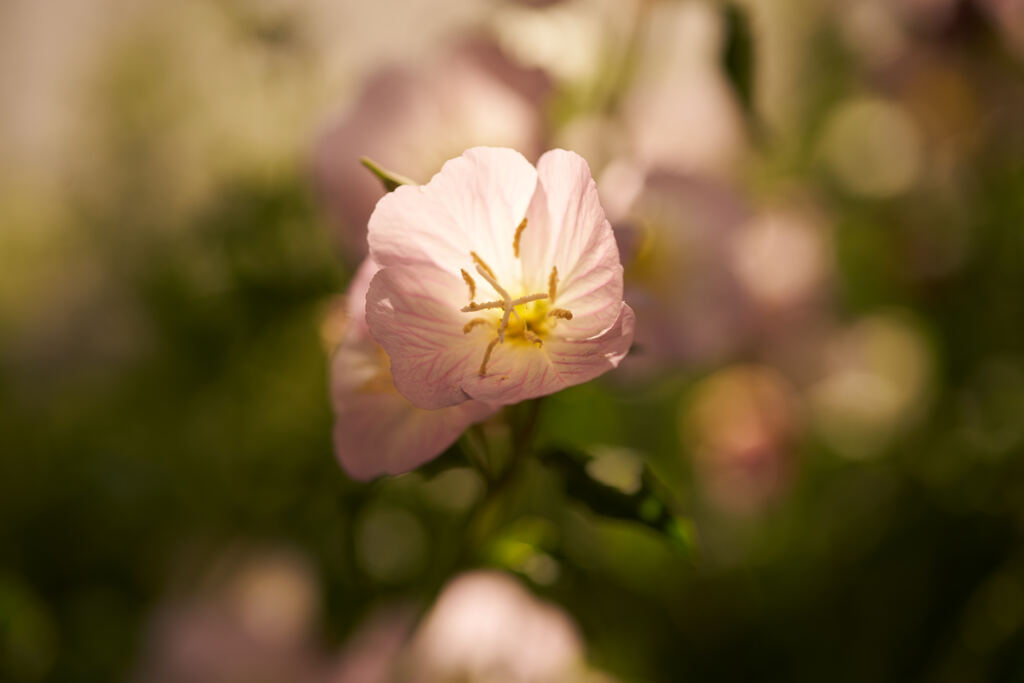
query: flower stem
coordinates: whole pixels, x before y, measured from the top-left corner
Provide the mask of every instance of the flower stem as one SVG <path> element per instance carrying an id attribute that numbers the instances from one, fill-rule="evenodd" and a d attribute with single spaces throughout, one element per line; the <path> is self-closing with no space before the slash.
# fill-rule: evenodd
<path id="1" fill-rule="evenodd" d="M 492 460 L 488 443 L 486 436 L 480 424 L 474 424 L 466 431 L 463 438 L 460 442 L 463 451 L 471 465 L 481 474 L 489 489 L 492 483 L 493 477 L 491 470 Z"/>
<path id="2" fill-rule="evenodd" d="M 506 408 L 504 415 L 510 430 L 511 449 L 508 461 L 497 475 L 492 475 L 485 463 L 492 463 L 485 434 L 480 425 L 476 425 L 466 432 L 467 455 L 485 478 L 487 486 L 484 496 L 474 507 L 465 520 L 463 544 L 457 562 L 459 566 L 469 563 L 492 531 L 501 523 L 503 498 L 505 491 L 514 481 L 526 459 L 539 418 L 541 399 L 535 399 L 527 403 Z M 486 454 L 479 462 L 471 452 Z M 470 443 L 478 442 L 478 447 L 468 447 Z"/>

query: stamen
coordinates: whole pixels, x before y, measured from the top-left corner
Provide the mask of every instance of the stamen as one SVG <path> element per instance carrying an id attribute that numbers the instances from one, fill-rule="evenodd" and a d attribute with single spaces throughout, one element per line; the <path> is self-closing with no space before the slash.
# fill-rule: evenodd
<path id="1" fill-rule="evenodd" d="M 463 330 L 464 334 L 467 334 L 478 325 L 485 325 L 489 323 L 488 319 L 482 318 L 474 318 L 464 325 Z"/>
<path id="2" fill-rule="evenodd" d="M 477 374 L 482 377 L 486 375 L 486 367 L 492 353 L 494 347 L 501 341 L 496 337 L 488 344 L 480 367 Z"/>
<path id="3" fill-rule="evenodd" d="M 476 287 L 476 283 L 468 272 L 460 268 L 463 279 L 469 287 L 469 298 L 471 302 L 475 299 Z"/>
<path id="4" fill-rule="evenodd" d="M 482 268 L 490 275 L 491 279 L 496 280 L 496 276 L 494 272 L 483 260 L 475 251 L 469 251 L 472 258 L 477 265 L 478 269 Z"/>
<path id="5" fill-rule="evenodd" d="M 548 285 L 549 289 L 548 294 L 550 301 L 553 303 L 556 297 L 558 281 L 558 275 L 557 266 L 554 266 L 549 277 L 549 281 Z"/>
<path id="6" fill-rule="evenodd" d="M 559 308 L 555 308 L 548 311 L 548 316 L 562 319 L 571 320 L 573 316 L 572 312 L 566 309 Z"/>
<path id="7" fill-rule="evenodd" d="M 474 312 L 494 308 L 504 308 L 505 302 L 496 300 L 482 303 L 472 302 L 460 309 L 463 312 Z"/>
<path id="8" fill-rule="evenodd" d="M 540 347 L 544 346 L 543 345 L 543 340 L 536 334 L 529 330 L 524 330 L 523 333 L 524 338 L 531 342 L 536 344 Z"/>
<path id="9" fill-rule="evenodd" d="M 520 253 L 520 239 L 523 232 L 527 226 L 527 219 L 525 216 L 518 226 L 515 233 L 513 243 L 514 256 L 519 259 Z"/>
<path id="10" fill-rule="evenodd" d="M 493 274 L 478 264 L 477 269 L 478 273 L 488 281 L 491 285 L 503 298 L 503 304 L 504 312 L 498 330 L 498 341 L 503 343 L 508 325 L 510 315 L 514 309 L 514 305 L 510 296 L 506 290 L 500 286 Z"/>
<path id="11" fill-rule="evenodd" d="M 479 303 L 472 300 L 476 293 L 475 281 L 467 271 L 461 270 L 462 277 L 470 289 L 470 303 L 461 308 L 461 312 L 473 312 L 491 309 L 502 309 L 502 316 L 497 327 L 497 336 L 489 342 L 478 372 L 481 377 L 486 375 L 487 364 L 496 345 L 504 343 L 509 326 L 510 317 L 514 315 L 518 322 L 522 323 L 524 329 L 516 333 L 529 342 L 543 347 L 542 337 L 529 329 L 528 324 L 516 309 L 517 306 L 553 297 L 557 287 L 557 269 L 553 269 L 549 282 L 549 293 L 535 293 L 513 299 L 507 290 L 498 283 L 495 273 L 479 256 L 476 252 L 470 251 L 477 273 L 501 296 L 501 300 L 496 300 Z M 463 331 L 466 335 L 479 325 L 489 325 L 491 320 L 484 318 L 475 318 L 464 324 Z M 514 244 L 517 257 L 519 239 L 528 222 L 524 219 L 517 229 Z M 554 309 L 549 315 L 571 319 L 572 314 L 564 309 Z"/>

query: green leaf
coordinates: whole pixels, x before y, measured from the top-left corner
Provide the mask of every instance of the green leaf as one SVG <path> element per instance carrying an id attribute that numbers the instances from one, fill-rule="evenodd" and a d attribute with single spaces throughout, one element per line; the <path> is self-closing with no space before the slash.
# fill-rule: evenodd
<path id="1" fill-rule="evenodd" d="M 387 192 L 391 192 L 401 185 L 413 185 L 417 184 L 413 180 L 401 175 L 383 168 L 378 164 L 367 157 L 361 157 L 360 162 L 380 180 Z"/>
<path id="2" fill-rule="evenodd" d="M 726 29 L 726 38 L 722 58 L 723 67 L 745 110 L 748 114 L 752 110 L 754 94 L 754 45 L 750 22 L 745 10 L 733 2 L 725 7 Z"/>
<path id="3" fill-rule="evenodd" d="M 540 459 L 547 467 L 560 473 L 568 496 L 574 500 L 583 504 L 592 512 L 602 517 L 625 520 L 645 526 L 663 534 L 682 554 L 689 554 L 692 547 L 692 534 L 687 532 L 689 521 L 679 517 L 663 497 L 652 473 L 645 469 L 638 489 L 627 492 L 608 485 L 594 478 L 587 469 L 588 457 L 583 453 L 562 448 L 545 450 Z"/>

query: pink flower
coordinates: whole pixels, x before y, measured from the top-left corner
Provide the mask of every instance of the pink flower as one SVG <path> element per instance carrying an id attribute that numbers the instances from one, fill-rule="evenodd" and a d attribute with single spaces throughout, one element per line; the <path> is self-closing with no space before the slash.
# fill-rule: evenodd
<path id="1" fill-rule="evenodd" d="M 313 169 L 318 188 L 335 227 L 335 235 L 347 252 L 360 258 L 366 253 L 366 224 L 382 192 L 380 183 L 357 162 L 360 156 L 367 156 L 387 168 L 393 168 L 418 181 L 433 176 L 445 161 L 469 147 L 485 144 L 515 147 L 536 155 L 542 151 L 542 106 L 551 84 L 540 70 L 524 69 L 508 59 L 496 46 L 485 40 L 473 40 L 450 47 L 434 58 L 412 65 L 396 65 L 372 73 L 348 108 L 323 131 L 314 148 Z"/>
<path id="2" fill-rule="evenodd" d="M 633 342 L 634 312 L 622 301 L 623 281 L 618 249 L 585 160 L 571 152 L 556 149 L 541 156 L 536 169 L 517 151 L 499 148 L 475 148 L 448 162 L 426 186 L 402 186 L 379 201 L 368 225 L 370 254 L 382 267 L 370 284 L 365 315 L 371 332 L 389 354 L 396 388 L 418 407 L 435 410 L 474 399 L 493 404 L 510 404 L 585 382 L 617 366 Z"/>
<path id="3" fill-rule="evenodd" d="M 560 682 L 584 680 L 583 642 L 575 625 L 567 614 L 555 605 L 538 600 L 513 578 L 496 571 L 475 571 L 458 576 L 445 587 L 413 636 L 406 665 L 409 675 L 401 680 L 419 681 L 456 681 Z"/>
<path id="4" fill-rule="evenodd" d="M 331 364 L 331 393 L 335 416 L 334 439 L 336 453 L 344 469 L 355 479 L 364 480 L 383 474 L 397 474 L 411 470 L 440 454 L 469 426 L 488 417 L 497 409 L 473 400 L 442 410 L 423 410 L 414 406 L 394 388 L 386 354 L 369 334 L 364 315 L 367 287 L 379 267 L 368 257 L 358 270 L 350 286 L 348 297 L 348 326 L 343 340 L 334 353 Z"/>

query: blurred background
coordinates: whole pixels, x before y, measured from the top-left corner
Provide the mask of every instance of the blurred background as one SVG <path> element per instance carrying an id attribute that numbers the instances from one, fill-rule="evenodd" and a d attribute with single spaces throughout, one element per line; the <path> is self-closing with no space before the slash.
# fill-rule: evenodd
<path id="1" fill-rule="evenodd" d="M 558 1 L 6 0 L 0 6 L 0 681 L 252 682 L 257 681 L 1024 681 L 1024 3 L 1014 0 L 570 0 Z M 362 154 L 423 183 L 448 159 L 477 144 L 513 146 L 530 158 L 559 145 L 588 159 L 626 265 L 626 299 L 638 313 L 637 343 L 618 371 L 542 401 L 530 462 L 502 491 L 489 491 L 457 445 L 419 472 L 364 484 L 350 481 L 333 456 L 326 361 L 339 336 L 338 301 L 365 251 L 365 223 L 382 188 L 357 162 Z M 494 445 L 508 442 L 507 422 L 496 418 L 481 431 Z"/>

